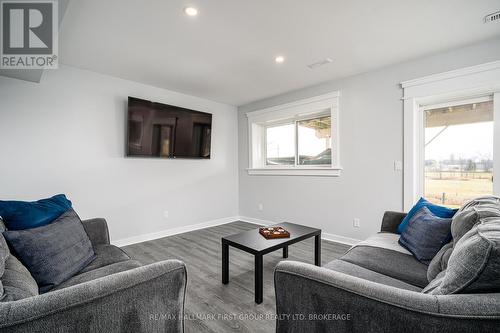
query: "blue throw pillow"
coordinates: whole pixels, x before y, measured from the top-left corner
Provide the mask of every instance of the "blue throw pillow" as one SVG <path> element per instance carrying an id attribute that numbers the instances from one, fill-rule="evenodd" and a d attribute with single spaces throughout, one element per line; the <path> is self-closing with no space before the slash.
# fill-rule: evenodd
<path id="1" fill-rule="evenodd" d="M 60 194 L 50 198 L 39 200 L 34 202 L 18 201 L 0 201 L 0 214 L 8 230 L 19 230 L 39 227 L 50 223 L 67 211 L 72 207 L 71 201 L 66 198 L 64 194 Z"/>
<path id="2" fill-rule="evenodd" d="M 434 257 L 444 245 L 450 242 L 452 238 L 451 233 L 451 218 L 442 218 L 435 216 L 428 207 L 423 207 L 415 213 L 410 220 L 407 226 L 401 235 L 399 243 L 414 255 L 416 259 L 425 264 L 428 265 Z"/>
<path id="3" fill-rule="evenodd" d="M 398 227 L 397 232 L 399 235 L 403 232 L 414 215 L 423 207 L 427 207 L 435 216 L 443 218 L 452 218 L 458 210 L 436 205 L 431 203 L 423 198 L 420 199 L 413 207 L 408 213 L 406 217 L 403 220 Z"/>
<path id="4" fill-rule="evenodd" d="M 46 292 L 56 286 L 73 276 L 84 268 L 95 259 L 95 254 L 93 250 L 92 245 L 80 219 L 74 211 L 71 209 L 64 213 L 52 223 L 44 226 L 23 230 L 8 230 L 3 233 L 4 236 L 17 258 L 22 262 L 34 278 L 38 285 L 40 293 Z"/>

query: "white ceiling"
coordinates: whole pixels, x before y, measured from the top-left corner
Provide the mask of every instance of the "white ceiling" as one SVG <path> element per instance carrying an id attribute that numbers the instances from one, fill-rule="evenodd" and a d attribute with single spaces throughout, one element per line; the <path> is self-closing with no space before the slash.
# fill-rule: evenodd
<path id="1" fill-rule="evenodd" d="M 333 79 L 363 72 L 500 35 L 500 23 L 482 24 L 484 15 L 500 10 L 500 0 L 426 0 L 412 1 L 390 0 L 179 0 L 72 0 L 69 6 L 60 31 L 60 46 L 61 63 L 235 105 L 239 105 Z M 311 71 L 306 65 L 327 57 L 334 59 L 332 63 Z M 193 5 L 200 10 L 197 18 L 188 17 L 183 14 L 183 7 Z M 274 57 L 279 54 L 286 56 L 285 64 L 274 64 Z"/>

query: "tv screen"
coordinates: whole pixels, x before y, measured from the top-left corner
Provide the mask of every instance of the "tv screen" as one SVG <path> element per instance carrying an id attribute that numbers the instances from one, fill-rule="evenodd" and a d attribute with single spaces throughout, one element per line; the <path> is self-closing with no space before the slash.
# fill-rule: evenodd
<path id="1" fill-rule="evenodd" d="M 169 158 L 194 158 L 209 159 L 211 151 L 211 136 L 212 114 L 149 101 L 136 98 L 128 97 L 128 131 L 127 156 Z"/>

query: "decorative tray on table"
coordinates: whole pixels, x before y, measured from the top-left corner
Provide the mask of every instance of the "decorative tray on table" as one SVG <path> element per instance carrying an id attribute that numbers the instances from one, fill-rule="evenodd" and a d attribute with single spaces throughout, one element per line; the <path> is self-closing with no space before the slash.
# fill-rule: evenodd
<path id="1" fill-rule="evenodd" d="M 278 226 L 274 226 L 276 227 L 265 227 L 259 228 L 259 233 L 264 237 L 267 239 L 285 238 L 289 238 L 290 237 L 290 233 L 282 227 Z"/>

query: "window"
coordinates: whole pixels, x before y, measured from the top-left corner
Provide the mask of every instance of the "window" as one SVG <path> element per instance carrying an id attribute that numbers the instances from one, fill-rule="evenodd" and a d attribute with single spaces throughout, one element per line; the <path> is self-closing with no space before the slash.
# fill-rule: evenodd
<path id="1" fill-rule="evenodd" d="M 249 139 L 250 163 L 248 170 L 250 174 L 299 175 L 338 176 L 340 172 L 338 160 L 338 92 L 316 97 L 268 109 L 256 111 L 247 114 L 249 121 Z"/>
<path id="2" fill-rule="evenodd" d="M 425 125 L 425 131 L 424 152 L 425 156 L 424 179 L 424 196 L 432 202 L 453 207 L 459 207 L 465 202 L 477 197 L 493 194 L 493 132 L 494 128 L 493 115 L 493 103 L 490 96 L 471 103 L 456 102 L 449 105 L 433 106 L 424 107 Z"/>
<path id="3" fill-rule="evenodd" d="M 298 140 L 298 165 L 331 165 L 331 117 L 329 116 L 322 117 L 304 120 L 297 122 Z"/>
<path id="4" fill-rule="evenodd" d="M 271 126 L 266 128 L 266 165 L 295 165 L 295 124 L 291 124 L 288 124 L 276 126 Z"/>
<path id="5" fill-rule="evenodd" d="M 485 195 L 500 195 L 500 139 L 500 60 L 474 66 L 428 76 L 403 82 L 404 100 L 404 210 L 408 211 L 422 195 L 432 201 L 447 206 L 456 207 L 473 198 Z"/>
<path id="6" fill-rule="evenodd" d="M 319 117 L 305 120 L 300 120 L 287 124 L 266 127 L 266 135 L 265 139 L 266 149 L 266 166 L 287 165 L 304 165 L 315 166 L 331 165 L 331 115 Z"/>

